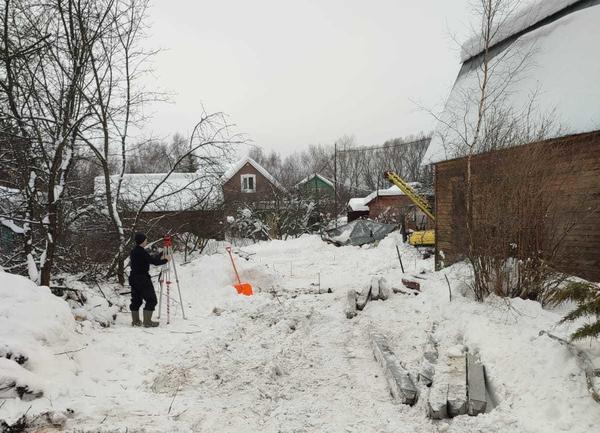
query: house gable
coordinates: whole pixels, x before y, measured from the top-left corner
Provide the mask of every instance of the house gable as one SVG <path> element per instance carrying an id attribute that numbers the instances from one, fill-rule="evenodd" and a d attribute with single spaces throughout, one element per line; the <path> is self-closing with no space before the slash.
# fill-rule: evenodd
<path id="1" fill-rule="evenodd" d="M 250 158 L 245 158 L 236 164 L 227 172 L 223 178 L 223 194 L 226 205 L 231 205 L 242 202 L 256 202 L 273 200 L 278 194 L 285 193 L 283 186 L 269 173 L 255 161 Z"/>
<path id="2" fill-rule="evenodd" d="M 314 174 L 305 178 L 296 184 L 295 188 L 299 192 L 313 196 L 327 196 L 331 197 L 335 194 L 335 190 L 333 182 L 323 176 L 318 174 Z"/>

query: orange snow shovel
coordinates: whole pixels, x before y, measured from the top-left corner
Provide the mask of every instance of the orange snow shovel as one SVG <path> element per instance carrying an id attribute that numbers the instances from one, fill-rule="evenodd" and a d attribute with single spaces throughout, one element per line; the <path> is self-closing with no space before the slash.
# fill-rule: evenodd
<path id="1" fill-rule="evenodd" d="M 243 294 L 241 295 L 249 296 L 253 295 L 253 290 L 252 286 L 248 283 L 242 283 L 239 276 L 232 254 L 231 247 L 226 247 L 226 250 L 229 254 L 235 274 L 237 279 L 237 284 L 232 285 L 236 288 L 238 294 Z"/>

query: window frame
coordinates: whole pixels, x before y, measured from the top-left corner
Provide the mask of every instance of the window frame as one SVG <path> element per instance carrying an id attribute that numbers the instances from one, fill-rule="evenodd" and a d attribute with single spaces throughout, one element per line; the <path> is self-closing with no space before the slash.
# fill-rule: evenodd
<path id="1" fill-rule="evenodd" d="M 241 187 L 241 191 L 244 193 L 255 193 L 256 191 L 257 184 L 256 183 L 256 175 L 254 174 L 242 174 L 240 175 Z M 253 188 L 245 188 L 244 185 L 244 181 L 247 179 L 252 179 Z"/>

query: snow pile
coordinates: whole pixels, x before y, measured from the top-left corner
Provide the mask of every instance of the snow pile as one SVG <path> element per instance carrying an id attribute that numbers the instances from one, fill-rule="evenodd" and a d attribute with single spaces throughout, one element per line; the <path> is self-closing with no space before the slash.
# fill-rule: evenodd
<path id="1" fill-rule="evenodd" d="M 600 79 L 600 56 L 595 55 L 600 34 L 600 3 L 568 14 L 553 22 L 521 36 L 508 46 L 509 54 L 502 53 L 490 60 L 493 73 L 488 84 L 490 93 L 494 92 L 494 105 L 489 111 L 509 111 L 515 116 L 526 113 L 521 117 L 535 124 L 548 116 L 560 127 L 555 134 L 566 135 L 600 130 Z M 423 164 L 430 164 L 465 155 L 464 143 L 472 142 L 476 129 L 480 89 L 481 72 L 476 65 L 472 68 L 465 64 L 450 93 L 436 130 L 423 160 Z M 557 4 L 557 1 L 549 1 L 542 4 Z M 539 9 L 545 14 L 545 6 Z M 502 98 L 497 95 L 501 90 Z M 531 105 L 533 95 L 535 99 Z"/>
<path id="2" fill-rule="evenodd" d="M 52 352 L 57 351 L 72 337 L 75 324 L 67 303 L 53 295 L 47 287 L 39 287 L 26 278 L 0 271 L 0 398 L 18 397 L 22 399 L 32 399 L 48 393 L 51 377 L 46 373 L 53 367 Z"/>
<path id="3" fill-rule="evenodd" d="M 232 286 L 236 278 L 229 257 L 222 249 L 211 255 L 203 255 L 177 268 L 187 320 L 183 320 L 175 283 L 171 288 L 171 323 L 166 325 L 164 303 L 159 329 L 131 328 L 129 312 L 123 311 L 111 328 L 81 326 L 82 341 L 54 351 L 71 353 L 57 357 L 66 373 L 55 367 L 54 384 L 63 391 L 51 394 L 51 402 L 37 398 L 48 407 L 73 408 L 75 420 L 65 427 L 83 433 L 125 431 L 165 432 L 216 431 L 226 433 L 253 431 L 430 433 L 436 431 L 451 433 L 542 433 L 564 431 L 579 433 L 593 432 L 600 422 L 600 413 L 585 388 L 585 380 L 569 350 L 538 332 L 546 329 L 564 338 L 578 324 L 556 325 L 565 311 L 547 311 L 535 302 L 492 298 L 479 304 L 468 296 L 469 267 L 461 263 L 440 272 L 433 272 L 433 259 L 422 259 L 417 250 L 401 243 L 401 236 L 394 231 L 372 248 L 336 247 L 311 234 L 287 241 L 262 242 L 242 248 L 234 257 L 242 281 L 253 284 L 255 296 L 238 296 Z M 438 344 L 441 358 L 462 348 L 479 355 L 486 368 L 497 405 L 491 412 L 475 417 L 461 416 L 445 421 L 428 420 L 425 407 L 429 389 L 419 383 L 419 400 L 415 408 L 394 404 L 380 366 L 374 360 L 368 337 L 373 329 L 385 334 L 398 358 L 414 377 L 422 364 L 424 345 L 431 336 Z M 386 302 L 372 301 L 351 321 L 344 314 L 347 289 L 362 289 L 374 276 L 386 278 L 391 288 L 401 288 L 402 278 L 418 278 L 422 290 L 418 295 L 394 293 Z M 0 410 L 15 416 L 28 409 L 20 400 L 9 400 Z M 594 342 L 580 346 L 600 362 L 600 343 Z M 450 303 L 445 275 L 450 283 L 453 296 Z M 404 264 L 405 274 L 400 267 L 396 245 Z"/>
<path id="4" fill-rule="evenodd" d="M 114 297 L 114 289 L 105 294 L 99 293 L 92 287 L 78 280 L 66 278 L 66 285 L 75 291 L 67 291 L 64 295 L 72 309 L 72 313 L 77 321 L 88 321 L 99 324 L 102 327 L 108 327 L 114 324 L 120 307 L 114 303 L 119 301 Z M 111 297 L 106 299 L 104 295 Z"/>

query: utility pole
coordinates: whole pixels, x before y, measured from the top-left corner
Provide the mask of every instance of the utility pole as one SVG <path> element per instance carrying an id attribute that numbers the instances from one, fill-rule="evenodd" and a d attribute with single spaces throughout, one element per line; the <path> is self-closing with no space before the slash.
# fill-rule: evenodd
<path id="1" fill-rule="evenodd" d="M 334 142 L 334 212 L 335 224 L 335 228 L 337 228 L 337 199 L 338 201 L 337 188 L 338 183 L 337 180 L 337 142 L 338 141 Z"/>

